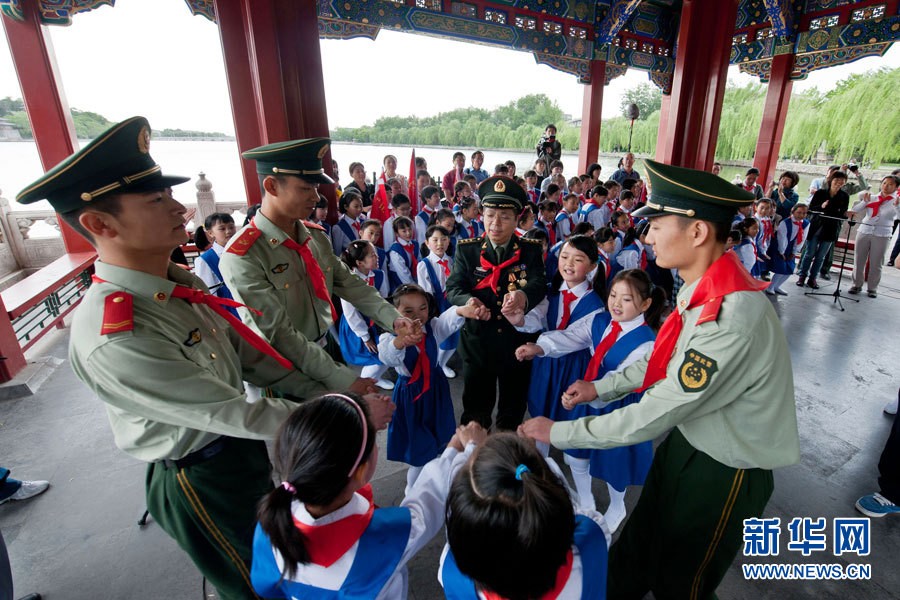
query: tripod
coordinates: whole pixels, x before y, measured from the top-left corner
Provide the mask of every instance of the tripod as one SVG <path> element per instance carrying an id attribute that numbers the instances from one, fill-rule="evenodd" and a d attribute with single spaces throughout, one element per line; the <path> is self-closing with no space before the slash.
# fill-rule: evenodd
<path id="1" fill-rule="evenodd" d="M 805 292 L 805 296 L 833 296 L 834 300 L 833 303 L 837 303 L 841 311 L 845 311 L 841 299 L 851 300 L 859 303 L 859 299 L 841 294 L 841 286 L 847 255 L 847 249 L 849 248 L 850 234 L 856 222 L 851 219 L 836 217 L 832 217 L 815 211 L 816 217 L 821 218 L 830 219 L 842 222 L 847 221 L 848 223 L 847 233 L 844 240 L 845 246 L 840 265 L 839 274 L 834 291 L 830 293 L 826 292 Z"/>

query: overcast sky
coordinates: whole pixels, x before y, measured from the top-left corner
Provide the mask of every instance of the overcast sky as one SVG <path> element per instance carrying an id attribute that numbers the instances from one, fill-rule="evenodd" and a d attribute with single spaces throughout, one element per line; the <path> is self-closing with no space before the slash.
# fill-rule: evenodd
<path id="1" fill-rule="evenodd" d="M 234 133 L 217 27 L 203 17 L 192 17 L 182 0 L 117 0 L 115 8 L 107 6 L 75 16 L 72 27 L 50 27 L 52 39 L 70 107 L 97 112 L 114 121 L 138 114 L 146 115 L 155 129 L 176 128 Z M 530 93 L 544 93 L 554 99 L 565 113 L 580 117 L 584 86 L 578 84 L 575 77 L 536 63 L 529 53 L 389 31 L 381 33 L 377 40 L 325 40 L 321 42 L 330 127 L 360 126 L 386 115 L 428 116 L 459 107 L 476 106 L 491 109 Z M 848 65 L 820 70 L 794 85 L 795 92 L 814 87 L 826 90 L 851 73 L 871 70 L 881 66 L 900 67 L 900 45 L 894 45 L 883 58 L 867 58 Z M 623 91 L 648 80 L 646 71 L 631 70 L 605 87 L 603 116 L 616 116 Z M 6 44 L 0 43 L 0 97 L 22 97 Z M 755 80 L 732 68 L 728 76 L 739 83 Z"/>

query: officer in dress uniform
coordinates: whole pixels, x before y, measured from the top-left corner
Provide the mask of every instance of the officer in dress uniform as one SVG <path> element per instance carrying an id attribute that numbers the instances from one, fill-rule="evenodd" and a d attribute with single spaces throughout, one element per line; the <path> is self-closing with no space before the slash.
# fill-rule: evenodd
<path id="1" fill-rule="evenodd" d="M 352 273 L 334 253 L 329 238 L 322 227 L 306 220 L 319 200 L 317 189 L 319 183 L 332 184 L 333 180 L 323 173 L 322 158 L 329 149 L 330 139 L 313 138 L 272 144 L 244 152 L 244 158 L 255 160 L 264 196 L 256 216 L 230 240 L 221 259 L 221 268 L 227 285 L 237 299 L 260 312 L 241 308 L 241 317 L 301 371 L 330 390 L 349 390 L 363 394 L 374 390 L 374 379 L 359 378 L 355 371 L 335 361 L 325 349 L 329 329 L 337 319 L 332 294 L 352 304 L 384 330 L 405 332 L 413 327 L 412 322 L 401 317 L 395 308 L 381 297 L 377 290 Z"/>
<path id="2" fill-rule="evenodd" d="M 753 195 L 712 174 L 646 161 L 647 166 L 654 196 L 634 215 L 651 219 L 647 240 L 654 247 L 660 268 L 677 268 L 685 283 L 677 295 L 675 310 L 662 326 L 652 353 L 620 372 L 595 382 L 576 381 L 563 396 L 564 407 L 597 399 L 606 403 L 634 391 L 646 390 L 642 401 L 605 415 L 555 423 L 544 418 L 531 419 L 520 428 L 520 433 L 560 448 L 610 448 L 653 440 L 674 428 L 657 450 L 638 504 L 610 552 L 608 598 L 641 598 L 649 591 L 663 598 L 711 598 L 742 544 L 743 519 L 760 517 L 773 490 L 772 469 L 798 463 L 799 444 L 791 362 L 784 333 L 772 306 L 759 291 L 768 284 L 753 280 L 732 252 L 723 252 L 735 208 L 751 204 Z"/>
<path id="3" fill-rule="evenodd" d="M 321 385 L 293 368 L 290 362 L 224 308 L 237 304 L 210 294 L 201 280 L 168 260 L 173 249 L 188 241 L 184 220 L 185 208 L 172 197 L 167 189 L 190 178 L 164 175 L 149 154 L 150 126 L 144 117 L 134 117 L 117 124 L 18 194 L 17 201 L 26 204 L 46 198 L 63 219 L 91 242 L 98 252 L 94 281 L 74 315 L 69 343 L 73 372 L 104 401 L 117 446 L 135 458 L 149 463 L 146 481 L 147 507 L 156 522 L 181 546 L 224 599 L 256 598 L 249 581 L 252 534 L 258 500 L 272 488 L 266 443 L 297 404 L 286 399 L 263 397 L 255 403 L 247 403 L 243 379 L 262 387 L 271 385 L 301 398 L 321 391 Z M 389 419 L 387 399 L 369 396 L 370 405 L 381 404 L 384 423 Z"/>
<path id="4" fill-rule="evenodd" d="M 514 430 L 521 422 L 525 411 L 531 363 L 516 361 L 515 350 L 519 345 L 536 339 L 536 335 L 520 333 L 510 323 L 504 315 L 526 312 L 538 304 L 546 295 L 546 278 L 540 242 L 518 238 L 515 234 L 517 219 L 527 201 L 526 191 L 510 178 L 496 175 L 482 182 L 478 190 L 482 203 L 485 232 L 482 236 L 459 241 L 452 271 L 446 283 L 447 299 L 455 305 L 463 305 L 471 301 L 490 309 L 490 318 L 486 320 L 467 320 L 460 335 L 459 352 L 463 362 L 464 390 L 462 424 L 477 420 L 485 429 L 490 427 L 499 384 L 499 398 L 497 424 L 498 429 Z"/>

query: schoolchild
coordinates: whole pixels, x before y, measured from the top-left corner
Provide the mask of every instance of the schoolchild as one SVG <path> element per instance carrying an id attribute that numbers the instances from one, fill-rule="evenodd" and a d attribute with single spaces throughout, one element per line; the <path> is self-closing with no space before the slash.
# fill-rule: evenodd
<path id="1" fill-rule="evenodd" d="M 459 205 L 462 200 L 472 197 L 472 188 L 466 181 L 462 180 L 463 181 L 457 181 L 454 185 L 454 193 L 452 198 L 450 201 L 450 207 L 453 212 L 457 213 L 459 209 Z"/>
<path id="2" fill-rule="evenodd" d="M 607 290 L 608 289 L 614 275 L 612 267 L 612 257 L 615 250 L 616 234 L 610 227 L 604 227 L 599 229 L 594 233 L 593 237 L 598 249 L 598 268 L 602 268 L 603 275 Z M 593 279 L 593 274 L 588 278 Z"/>
<path id="3" fill-rule="evenodd" d="M 608 192 L 603 186 L 595 186 L 590 193 L 590 198 L 586 200 L 579 211 L 578 216 L 579 221 L 591 223 L 596 230 L 607 225 L 610 215 L 608 214 L 606 205 Z"/>
<path id="4" fill-rule="evenodd" d="M 453 262 L 448 253 L 450 241 L 450 234 L 444 227 L 437 225 L 431 225 L 426 232 L 426 242 L 423 248 L 423 259 L 419 261 L 417 268 L 417 279 L 419 286 L 432 295 L 436 301 L 438 312 L 443 313 L 451 306 L 446 296 L 446 281 L 450 274 Z M 455 378 L 456 373 L 446 365 L 457 348 L 459 336 L 455 334 L 444 341 L 440 346 L 438 353 L 438 361 L 445 375 L 449 379 Z"/>
<path id="5" fill-rule="evenodd" d="M 409 343 L 406 338 L 387 333 L 381 336 L 378 345 L 379 360 L 396 370 L 399 376 L 392 396 L 396 408 L 388 429 L 387 459 L 408 464 L 406 493 L 410 491 L 427 463 L 439 456 L 456 431 L 456 423 L 448 381 L 438 362 L 438 349 L 440 344 L 461 329 L 465 318 L 476 318 L 488 309 L 469 303 L 463 306 L 452 306 L 439 314 L 434 297 L 415 284 L 405 284 L 395 290 L 390 298 L 400 313 L 422 324 L 424 339 L 416 343 Z"/>
<path id="6" fill-rule="evenodd" d="M 194 260 L 194 273 L 206 284 L 210 291 L 220 298 L 233 299 L 232 293 L 224 283 L 219 264 L 220 258 L 229 239 L 234 236 L 236 229 L 233 217 L 226 213 L 213 213 L 206 218 L 204 223 L 206 235 L 211 236 L 213 245 Z M 228 306 L 228 310 L 237 317 L 237 310 Z"/>
<path id="7" fill-rule="evenodd" d="M 848 293 L 860 293 L 864 280 L 866 280 L 868 297 L 877 297 L 877 288 L 880 281 L 884 259 L 892 233 L 892 225 L 898 214 L 898 202 L 897 189 L 900 178 L 894 175 L 889 175 L 882 178 L 880 193 L 876 198 L 868 197 L 861 200 L 852 207 L 852 212 L 862 216 L 855 240 L 855 254 L 853 276 L 853 285 Z"/>
<path id="8" fill-rule="evenodd" d="M 629 219 L 629 226 L 634 227 L 635 223 L 634 219 L 631 215 L 632 211 L 636 209 L 636 199 L 633 193 L 629 190 L 626 190 L 621 193 L 619 201 L 618 211 L 627 215 Z"/>
<path id="9" fill-rule="evenodd" d="M 459 205 L 459 211 L 457 219 L 460 226 L 458 230 L 460 239 L 470 239 L 479 237 L 484 233 L 483 224 L 478 220 L 479 212 L 478 201 L 474 198 L 464 198 Z"/>
<path id="10" fill-rule="evenodd" d="M 586 222 L 577 223 L 575 227 L 572 232 L 572 235 L 582 235 L 593 236 L 595 232 L 594 226 L 590 223 Z"/>
<path id="11" fill-rule="evenodd" d="M 391 292 L 402 284 L 415 282 L 419 257 L 419 248 L 414 239 L 415 234 L 412 220 L 407 217 L 397 217 L 393 223 L 395 241 L 388 251 L 388 262 L 390 269 L 388 275 Z"/>
<path id="12" fill-rule="evenodd" d="M 633 227 L 628 229 L 622 242 L 623 246 L 621 250 L 617 253 L 612 263 L 612 271 L 614 275 L 622 270 L 635 269 L 646 271 L 648 264 L 648 255 L 646 247 L 646 235 L 648 227 L 648 223 L 641 223 L 637 228 Z"/>
<path id="13" fill-rule="evenodd" d="M 425 232 L 431 223 L 432 214 L 440 208 L 441 200 L 439 187 L 435 186 L 429 185 L 420 191 L 421 196 L 422 210 L 415 216 L 415 239 L 418 245 L 424 243 L 425 237 Z"/>
<path id="14" fill-rule="evenodd" d="M 478 200 L 479 198 L 477 190 L 478 186 L 477 178 L 474 175 L 468 174 L 464 176 L 464 181 L 470 185 L 472 197 Z"/>
<path id="15" fill-rule="evenodd" d="M 774 204 L 768 198 L 764 198 L 757 203 L 755 218 L 758 222 L 759 228 L 755 241 L 758 257 L 760 262 L 759 267 L 759 274 L 761 279 L 768 280 L 768 264 L 770 260 L 770 248 L 774 242 L 776 224 L 774 220 L 775 212 Z"/>
<path id="16" fill-rule="evenodd" d="M 559 203 L 564 196 L 564 191 L 561 186 L 551 182 L 540 195 L 538 204 L 547 201 L 553 201 Z"/>
<path id="17" fill-rule="evenodd" d="M 551 248 L 561 239 L 558 234 L 556 221 L 556 217 L 559 210 L 559 206 L 557 202 L 544 200 L 538 207 L 538 217 L 533 227 L 543 231 L 547 234 L 548 244 Z"/>
<path id="18" fill-rule="evenodd" d="M 341 216 L 337 223 L 332 229 L 332 244 L 336 255 L 340 256 L 350 242 L 360 238 L 362 208 L 362 197 L 355 188 L 348 186 L 340 198 L 338 205 Z"/>
<path id="19" fill-rule="evenodd" d="M 449 240 L 449 245 L 446 250 L 446 254 L 451 257 L 454 256 L 459 235 L 458 231 L 459 227 L 455 216 L 451 210 L 445 208 L 441 208 L 433 213 L 429 228 L 432 226 L 440 226 L 448 232 Z M 426 241 L 420 248 L 420 253 L 424 256 L 427 243 L 427 229 L 426 232 Z"/>
<path id="20" fill-rule="evenodd" d="M 747 217 L 739 224 L 737 228 L 741 233 L 741 241 L 735 248 L 741 262 L 752 276 L 759 279 L 759 259 L 756 241 L 757 234 L 759 233 L 759 224 L 755 218 Z"/>
<path id="21" fill-rule="evenodd" d="M 361 377 L 376 379 L 376 386 L 389 390 L 395 385 L 382 377 L 387 369 L 378 359 L 377 350 L 378 332 L 374 322 L 361 312 L 352 303 L 341 299 L 342 313 L 338 329 L 341 351 L 346 362 L 353 365 L 362 366 Z M 378 268 L 379 264 L 375 246 L 368 240 L 355 240 L 348 245 L 341 258 L 352 272 L 377 290 L 384 298 L 388 297 L 388 282 L 384 272 Z"/>
<path id="22" fill-rule="evenodd" d="M 585 190 L 583 187 L 581 178 L 577 176 L 570 178 L 567 183 L 568 187 L 569 193 L 578 196 L 580 201 L 584 201 L 585 197 Z M 592 188 L 588 188 L 589 192 Z"/>
<path id="23" fill-rule="evenodd" d="M 796 204 L 792 208 L 790 218 L 782 220 L 777 229 L 775 242 L 772 249 L 769 268 L 772 272 L 771 282 L 765 292 L 770 295 L 789 295 L 781 288 L 794 272 L 796 267 L 796 258 L 800 253 L 807 237 L 810 222 L 806 219 L 808 208 L 805 204 Z"/>
<path id="24" fill-rule="evenodd" d="M 574 508 L 568 487 L 559 468 L 552 460 L 543 458 L 530 443 L 511 434 L 493 434 L 475 450 L 453 479 L 447 501 L 446 524 L 448 543 L 442 555 L 439 576 L 447 600 L 469 600 L 530 599 L 601 600 L 606 597 L 606 571 L 609 536 L 603 517 L 595 511 L 582 511 Z"/>
<path id="25" fill-rule="evenodd" d="M 386 251 L 380 246 L 380 242 L 383 228 L 381 222 L 375 219 L 367 219 L 360 224 L 360 239 L 368 241 L 375 247 L 378 260 L 376 268 L 381 269 L 386 268 L 387 262 L 387 258 Z"/>
<path id="26" fill-rule="evenodd" d="M 596 244 L 592 238 L 585 236 L 574 236 L 565 242 L 559 254 L 558 269 L 551 282 L 550 294 L 525 316 L 513 323 L 522 332 L 557 332 L 561 335 L 580 321 L 590 322 L 597 313 L 603 310 L 606 290 L 602 273 L 598 272 L 593 281 L 588 279 L 589 273 L 594 272 L 598 254 Z M 528 408 L 531 416 L 544 416 L 555 421 L 568 420 L 588 415 L 584 406 L 574 412 L 564 409 L 559 400 L 569 385 L 583 375 L 590 359 L 589 348 L 556 357 L 544 357 L 539 338 L 536 343 L 527 343 L 516 348 L 516 359 L 521 360 L 534 360 L 528 394 Z M 565 460 L 572 470 L 580 507 L 595 509 L 589 470 L 589 450 L 574 450 L 566 453 Z M 549 455 L 549 444 L 539 444 L 538 448 L 544 456 Z"/>
<path id="27" fill-rule="evenodd" d="M 392 215 L 385 221 L 382 232 L 383 243 L 383 247 L 387 250 L 394 244 L 395 238 L 393 223 L 397 217 L 405 217 L 409 218 L 411 214 L 411 203 L 409 197 L 404 194 L 394 194 L 391 199 Z"/>
<path id="28" fill-rule="evenodd" d="M 746 219 L 752 217 L 753 213 L 753 205 L 749 205 L 738 208 L 732 222 L 732 229 L 739 229 L 742 222 Z"/>
<path id="29" fill-rule="evenodd" d="M 331 236 L 331 224 L 327 223 L 328 204 L 327 200 L 323 195 L 319 194 L 319 199 L 315 208 L 312 220 L 315 224 L 320 226 L 330 238 Z"/>
<path id="30" fill-rule="evenodd" d="M 736 246 L 740 243 L 742 236 L 739 230 L 732 229 L 729 233 L 726 241 L 724 247 L 724 252 L 733 251 Z"/>
<path id="31" fill-rule="evenodd" d="M 524 177 L 526 184 L 526 192 L 529 202 L 537 203 L 540 200 L 541 190 L 537 187 L 538 183 L 537 173 L 533 169 L 529 169 L 524 173 Z"/>
<path id="32" fill-rule="evenodd" d="M 573 194 L 568 194 L 564 199 L 562 203 L 562 209 L 557 215 L 555 220 L 560 240 L 564 240 L 572 234 L 576 224 L 580 222 L 579 217 L 579 200 L 577 196 Z"/>
<path id="33" fill-rule="evenodd" d="M 611 221 L 611 226 L 616 236 L 615 249 L 614 247 L 613 258 L 622 250 L 626 234 L 631 227 L 631 217 L 626 212 L 616 211 L 613 215 Z"/>
<path id="34" fill-rule="evenodd" d="M 524 206 L 522 210 L 518 215 L 517 220 L 516 235 L 520 237 L 532 229 L 535 225 L 536 220 L 535 217 L 535 207 L 529 203 Z"/>
<path id="35" fill-rule="evenodd" d="M 440 456 L 426 466 L 417 484 L 397 507 L 375 508 L 369 483 L 377 465 L 375 434 L 364 403 L 356 395 L 330 394 L 301 405 L 283 424 L 276 440 L 274 462 L 282 483 L 263 498 L 258 510 L 259 522 L 254 535 L 251 580 L 256 593 L 267 598 L 342 598 L 405 599 L 408 594 L 407 562 L 438 533 L 443 523 L 445 500 L 453 467 L 460 468 L 484 434 L 475 426 L 460 431 Z"/>
<path id="36" fill-rule="evenodd" d="M 608 194 L 608 201 L 613 203 L 614 207 L 618 205 L 619 197 L 622 191 L 622 186 L 617 182 L 613 180 L 608 180 L 602 184 L 605 189 L 606 187 Z"/>
<path id="37" fill-rule="evenodd" d="M 595 381 L 622 370 L 647 355 L 652 349 L 666 299 L 663 290 L 652 285 L 647 274 L 639 270 L 621 271 L 614 279 L 607 300 L 608 312 L 600 313 L 590 322 L 581 322 L 564 335 L 554 332 L 541 337 L 537 342 L 546 356 L 559 356 L 593 347 L 591 360 L 583 376 L 583 381 Z M 611 532 L 615 531 L 626 515 L 624 500 L 628 485 L 643 485 L 653 457 L 652 442 L 642 443 L 610 449 L 590 451 L 590 475 L 607 482 L 610 501 L 605 517 Z M 605 415 L 641 400 L 642 393 L 633 393 L 613 402 L 595 404 L 587 415 Z M 572 411 L 580 405 L 567 401 L 564 394 L 562 405 Z"/>

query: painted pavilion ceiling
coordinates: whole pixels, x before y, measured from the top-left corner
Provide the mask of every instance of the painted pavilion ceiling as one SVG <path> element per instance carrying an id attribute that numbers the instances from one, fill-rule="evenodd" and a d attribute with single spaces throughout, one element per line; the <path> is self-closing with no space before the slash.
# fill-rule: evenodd
<path id="1" fill-rule="evenodd" d="M 590 76 L 590 60 L 606 60 L 606 83 L 630 68 L 647 71 L 650 79 L 666 92 L 670 91 L 682 0 L 318 0 L 320 37 L 332 39 L 363 37 L 375 39 L 382 29 L 422 34 L 531 52 L 538 62 L 572 74 L 587 82 Z M 740 0 L 729 62 L 767 82 L 772 56 L 783 54 L 795 54 L 794 79 L 803 79 L 811 71 L 849 62 L 866 56 L 881 55 L 900 37 L 900 0 Z M 33 0 L 39 2 L 42 21 L 50 25 L 70 25 L 74 15 L 106 5 L 114 5 L 115 0 Z M 214 0 L 184 0 L 191 13 L 215 21 Z M 0 0 L 0 10 L 7 18 L 22 19 L 21 0 Z"/>

